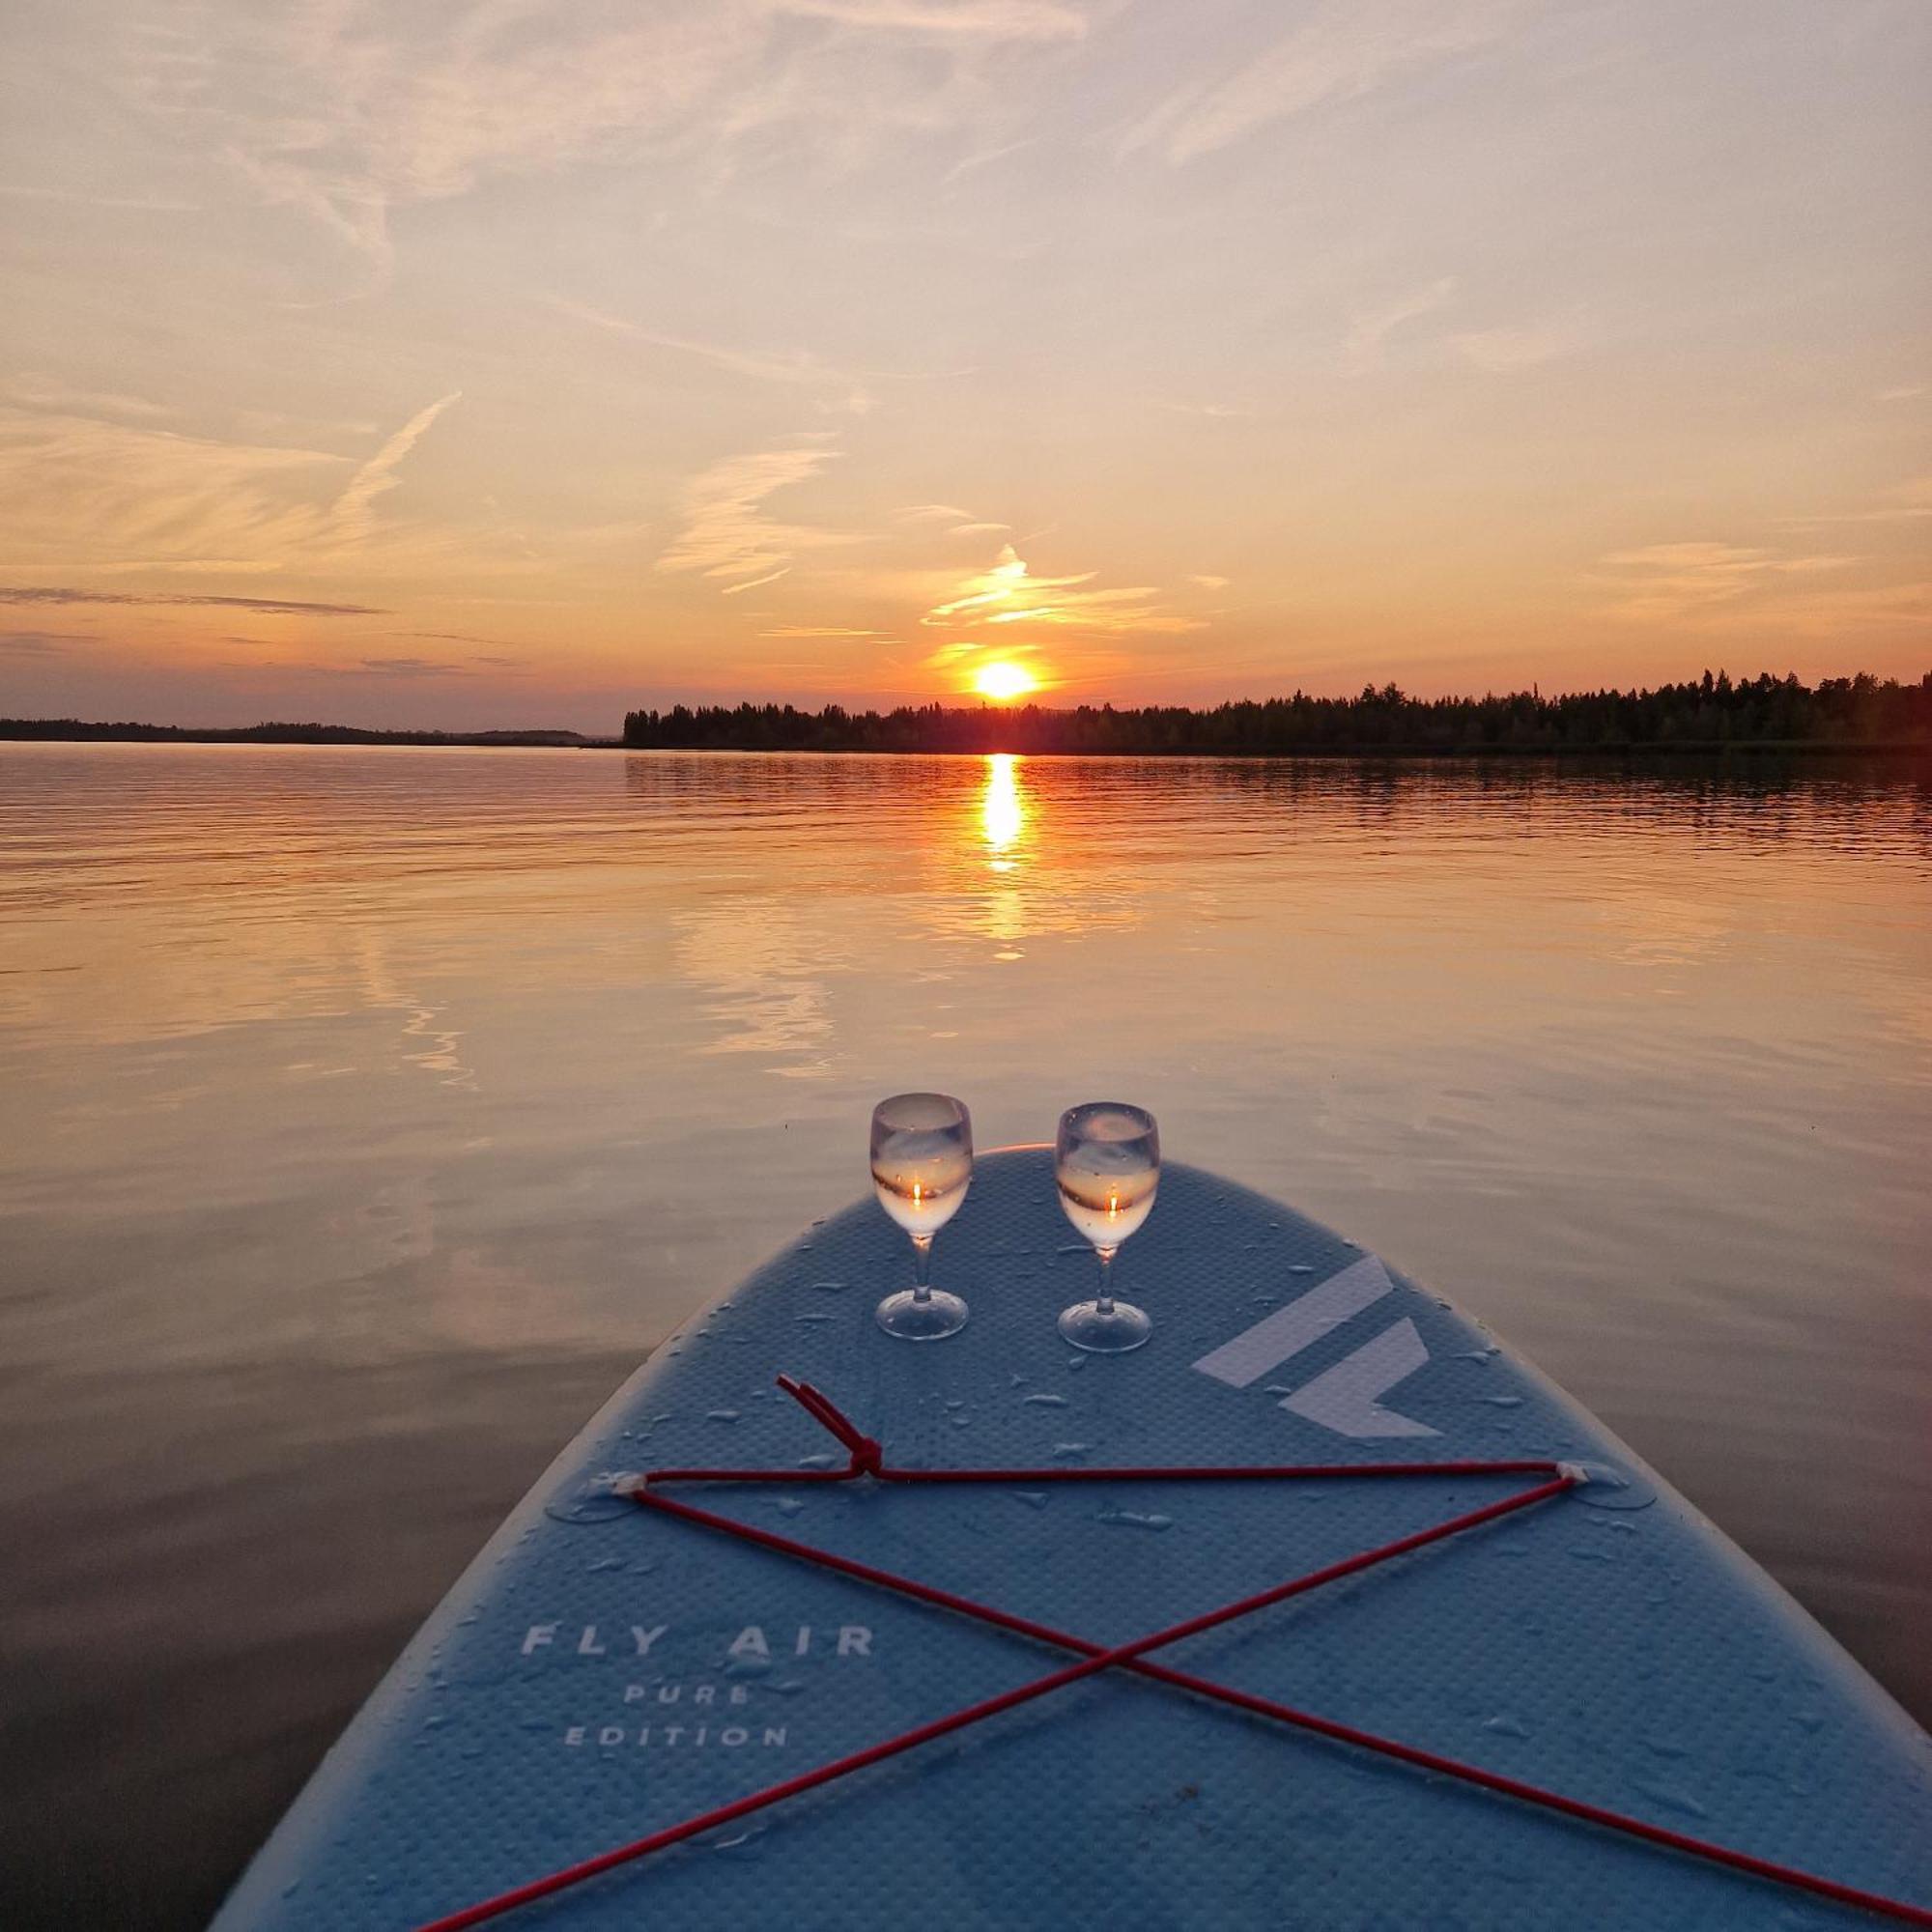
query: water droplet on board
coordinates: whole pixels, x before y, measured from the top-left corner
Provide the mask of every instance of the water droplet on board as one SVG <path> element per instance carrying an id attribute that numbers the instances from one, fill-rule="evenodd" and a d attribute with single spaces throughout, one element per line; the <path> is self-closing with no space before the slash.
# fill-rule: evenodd
<path id="1" fill-rule="evenodd" d="M 1009 1492 L 1013 1499 L 1036 1509 L 1043 1508 L 1049 1500 L 1047 1493 L 1042 1492 Z"/>
<path id="2" fill-rule="evenodd" d="M 1305 1263 L 1291 1264 L 1288 1271 L 1294 1274 L 1307 1274 L 1314 1271 L 1313 1265 Z"/>
<path id="3" fill-rule="evenodd" d="M 963 1399 L 952 1399 L 944 1402 L 943 1406 L 949 1411 L 955 1411 L 963 1408 L 965 1405 Z"/>
<path id="4" fill-rule="evenodd" d="M 1123 1526 L 1163 1532 L 1172 1526 L 1174 1520 L 1171 1516 L 1155 1513 L 1145 1513 L 1122 1509 L 1098 1511 L 1095 1520 L 1113 1526 Z"/>
<path id="5" fill-rule="evenodd" d="M 1069 1406 L 1068 1399 L 1063 1395 L 1051 1393 L 1034 1393 L 1022 1398 L 1022 1406 L 1035 1406 L 1064 1407 Z"/>
<path id="6" fill-rule="evenodd" d="M 845 1291 L 847 1284 L 840 1280 L 822 1280 L 811 1283 L 812 1290 L 825 1293 L 838 1293 Z"/>
<path id="7" fill-rule="evenodd" d="M 1521 1406 L 1522 1398 L 1518 1395 L 1482 1395 L 1475 1400 L 1498 1407 L 1511 1408 Z"/>
<path id="8" fill-rule="evenodd" d="M 831 1452 L 816 1452 L 797 1458 L 797 1466 L 810 1469 L 824 1468 L 835 1466 L 840 1459 Z"/>
<path id="9" fill-rule="evenodd" d="M 775 1505 L 780 1514 L 788 1518 L 795 1517 L 803 1512 L 806 1506 L 803 1500 L 795 1497 L 785 1496 L 777 1499 Z"/>
<path id="10" fill-rule="evenodd" d="M 1069 1371 L 1078 1371 L 1084 1369 L 1089 1358 L 1084 1353 L 1069 1358 L 1065 1365 Z"/>
<path id="11" fill-rule="evenodd" d="M 593 1573 L 621 1570 L 625 1567 L 624 1558 L 612 1555 L 606 1555 L 594 1559 L 586 1565 L 587 1571 Z"/>
<path id="12" fill-rule="evenodd" d="M 1577 1545 L 1570 1547 L 1567 1553 L 1576 1560 L 1603 1563 L 1611 1561 L 1613 1553 L 1608 1549 L 1594 1546 Z"/>
<path id="13" fill-rule="evenodd" d="M 1506 1714 L 1499 1714 L 1485 1720 L 1481 1727 L 1486 1731 L 1512 1738 L 1526 1739 L 1530 1733 L 1520 1719 Z"/>
<path id="14" fill-rule="evenodd" d="M 806 1681 L 798 1678 L 789 1678 L 774 1682 L 768 1689 L 779 1694 L 789 1696 L 799 1693 L 807 1688 Z"/>
<path id="15" fill-rule="evenodd" d="M 1091 1449 L 1092 1445 L 1084 1442 L 1062 1442 L 1054 1445 L 1052 1453 L 1055 1458 L 1061 1460 L 1072 1460 L 1085 1456 Z"/>
<path id="16" fill-rule="evenodd" d="M 811 1312 L 796 1316 L 795 1321 L 802 1325 L 817 1325 L 830 1322 L 837 1319 L 833 1315 L 823 1312 Z"/>
<path id="17" fill-rule="evenodd" d="M 737 1409 L 725 1408 L 717 1408 L 706 1412 L 706 1419 L 717 1422 L 732 1423 L 740 1419 L 741 1412 Z"/>
<path id="18" fill-rule="evenodd" d="M 1647 1749 L 1660 1756 L 1674 1759 L 1689 1756 L 1689 1747 L 1675 1741 L 1657 1737 L 1645 1737 L 1642 1742 Z"/>
<path id="19" fill-rule="evenodd" d="M 1634 1787 L 1638 1793 L 1666 1808 L 1699 1818 L 1708 1818 L 1711 1814 L 1702 1804 L 1687 1793 L 1652 1781 L 1634 1780 Z"/>

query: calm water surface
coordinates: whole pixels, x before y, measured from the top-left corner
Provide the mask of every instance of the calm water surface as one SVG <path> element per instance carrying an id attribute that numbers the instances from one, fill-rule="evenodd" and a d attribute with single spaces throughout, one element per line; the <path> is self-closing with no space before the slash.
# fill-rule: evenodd
<path id="1" fill-rule="evenodd" d="M 1067 1101 L 1108 1093 L 1151 1106 L 1170 1152 L 1287 1197 L 1449 1293 L 1566 1383 L 1759 1558 L 1920 1716 L 1932 1711 L 1927 1151 L 1932 1146 L 1932 783 L 1909 771 L 1384 766 L 787 758 L 341 749 L 0 746 L 0 1923 L 197 1924 L 360 1697 L 506 1508 L 641 1353 L 805 1222 L 862 1191 L 866 1110 L 883 1092 L 932 1085 L 970 1098 L 982 1145 L 1041 1138 Z"/>

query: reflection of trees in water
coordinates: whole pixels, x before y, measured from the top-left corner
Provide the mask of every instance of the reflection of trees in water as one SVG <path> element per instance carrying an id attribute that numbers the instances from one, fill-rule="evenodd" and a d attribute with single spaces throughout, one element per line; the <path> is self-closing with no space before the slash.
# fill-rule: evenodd
<path id="1" fill-rule="evenodd" d="M 1239 910 L 1241 864 L 1305 845 L 1336 863 L 1439 847 L 1527 848 L 1546 842 L 1563 866 L 1609 861 L 1621 839 L 1749 851 L 1774 846 L 1932 857 L 1932 781 L 1909 763 L 1880 759 L 1810 760 L 1771 755 L 1631 761 L 1037 758 L 657 753 L 623 759 L 627 798 L 675 834 L 683 863 L 697 866 L 714 832 L 718 857 L 741 876 L 753 856 L 759 888 L 773 895 L 735 949 L 749 962 L 719 1012 L 736 1011 L 746 1044 L 803 1051 L 823 1020 L 823 1000 L 776 955 L 778 907 L 814 892 L 847 905 L 793 936 L 792 961 L 822 954 L 838 921 L 867 922 L 854 898 L 892 900 L 918 930 L 938 940 L 1016 943 L 1035 937 L 1125 930 L 1147 918 L 1153 895 L 1174 884 L 1167 916 L 1185 919 Z M 711 948 L 708 984 L 723 984 L 724 952 Z M 1678 936 L 1685 945 L 1708 942 L 1688 915 Z"/>

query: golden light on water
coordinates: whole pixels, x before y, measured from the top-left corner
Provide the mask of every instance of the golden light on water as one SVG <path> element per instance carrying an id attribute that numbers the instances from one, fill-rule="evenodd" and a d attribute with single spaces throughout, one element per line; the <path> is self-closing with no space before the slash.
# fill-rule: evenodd
<path id="1" fill-rule="evenodd" d="M 975 673 L 973 682 L 975 690 L 982 696 L 994 702 L 1009 702 L 1037 689 L 1037 681 L 1025 667 L 1014 662 L 1002 660 L 983 665 Z"/>
<path id="2" fill-rule="evenodd" d="M 995 855 L 1003 854 L 1018 840 L 1025 825 L 1025 812 L 1016 777 L 1016 758 L 1011 753 L 994 753 L 989 756 L 986 783 L 981 802 L 981 820 L 984 839 Z M 993 863 L 996 869 L 1008 869 L 1012 862 L 996 856 Z"/>

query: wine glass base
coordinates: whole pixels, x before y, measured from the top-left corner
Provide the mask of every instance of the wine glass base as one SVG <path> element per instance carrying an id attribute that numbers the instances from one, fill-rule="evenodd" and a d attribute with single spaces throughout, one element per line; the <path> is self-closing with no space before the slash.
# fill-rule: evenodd
<path id="1" fill-rule="evenodd" d="M 1060 1315 L 1057 1327 L 1062 1338 L 1075 1348 L 1094 1352 L 1122 1352 L 1137 1349 L 1150 1339 L 1153 1324 L 1146 1312 L 1131 1303 L 1116 1300 L 1105 1311 L 1096 1299 L 1072 1304 Z"/>
<path id="2" fill-rule="evenodd" d="M 874 1315 L 880 1328 L 898 1339 L 924 1341 L 943 1339 L 956 1333 L 967 1322 L 968 1306 L 961 1296 L 935 1289 L 922 1301 L 910 1289 L 887 1296 L 878 1305 Z"/>

